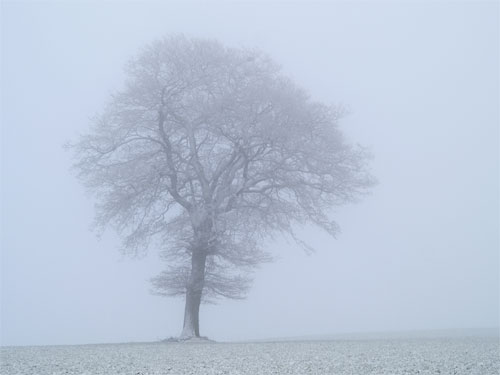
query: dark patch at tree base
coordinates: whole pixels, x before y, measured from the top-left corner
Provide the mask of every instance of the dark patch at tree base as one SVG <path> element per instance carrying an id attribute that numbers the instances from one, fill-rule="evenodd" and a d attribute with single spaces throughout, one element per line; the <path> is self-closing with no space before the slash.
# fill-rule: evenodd
<path id="1" fill-rule="evenodd" d="M 216 343 L 216 341 L 209 339 L 204 336 L 200 336 L 202 337 L 189 337 L 185 338 L 177 337 L 171 337 L 161 340 L 160 343 Z"/>

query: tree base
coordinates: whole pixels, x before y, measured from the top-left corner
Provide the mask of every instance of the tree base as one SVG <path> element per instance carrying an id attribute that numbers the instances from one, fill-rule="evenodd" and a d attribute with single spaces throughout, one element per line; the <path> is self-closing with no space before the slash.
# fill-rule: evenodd
<path id="1" fill-rule="evenodd" d="M 215 343 L 215 341 L 203 336 L 199 337 L 193 337 L 195 336 L 191 337 L 172 337 L 159 341 L 162 343 Z"/>

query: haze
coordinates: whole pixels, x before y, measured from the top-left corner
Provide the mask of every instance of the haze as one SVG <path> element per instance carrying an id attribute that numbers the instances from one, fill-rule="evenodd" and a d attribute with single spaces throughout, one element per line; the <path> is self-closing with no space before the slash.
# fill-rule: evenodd
<path id="1" fill-rule="evenodd" d="M 264 2 L 236 3 L 42 2 L 2 2 L 2 234 L 1 345 L 19 345 L 150 341 L 178 335 L 182 326 L 183 300 L 151 296 L 149 279 L 164 268 L 154 248 L 141 260 L 121 256 L 114 232 L 107 232 L 100 241 L 89 229 L 94 214 L 93 201 L 70 172 L 71 155 L 61 147 L 89 126 L 91 117 L 103 108 L 110 94 L 124 83 L 123 65 L 147 43 L 173 33 L 214 38 L 229 46 L 255 47 L 271 55 L 295 81 L 321 102 L 347 104 L 352 112 L 340 125 L 350 139 L 368 147 L 373 154 L 372 171 L 380 183 L 360 203 L 343 207 L 334 214 L 343 231 L 336 240 L 311 227 L 300 233 L 317 251 L 309 256 L 293 244 L 280 241 L 267 244 L 280 259 L 259 269 L 248 299 L 202 306 L 202 335 L 218 340 L 238 340 L 351 332 L 494 327 L 499 326 L 499 111 L 498 4 L 494 2 L 390 3 Z"/>

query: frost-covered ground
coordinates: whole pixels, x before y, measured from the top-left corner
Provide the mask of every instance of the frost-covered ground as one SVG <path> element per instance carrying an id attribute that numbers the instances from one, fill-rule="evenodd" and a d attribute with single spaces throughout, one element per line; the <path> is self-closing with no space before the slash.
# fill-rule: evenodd
<path id="1" fill-rule="evenodd" d="M 359 340 L 269 342 L 237 343 L 163 343 L 20 347 L 5 347 L 1 349 L 1 374 L 104 374 L 108 375 L 119 374 L 253 374 L 340 374 L 484 374 L 489 375 L 500 374 L 500 352 L 498 338 L 486 338 L 381 339 Z"/>

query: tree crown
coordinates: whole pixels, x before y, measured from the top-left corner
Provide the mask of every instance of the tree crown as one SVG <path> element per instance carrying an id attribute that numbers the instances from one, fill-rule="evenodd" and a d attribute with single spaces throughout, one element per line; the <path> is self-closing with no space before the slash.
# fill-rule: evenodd
<path id="1" fill-rule="evenodd" d="M 261 249 L 262 240 L 276 232 L 293 234 L 293 224 L 314 223 L 334 236 L 339 226 L 327 216 L 330 209 L 344 203 L 354 201 L 372 187 L 373 181 L 367 170 L 368 155 L 364 149 L 347 144 L 338 127 L 343 110 L 312 101 L 307 94 L 282 73 L 279 67 L 260 51 L 228 48 L 214 41 L 174 36 L 152 43 L 127 65 L 128 80 L 124 89 L 114 95 L 89 132 L 73 145 L 77 158 L 76 167 L 80 178 L 97 199 L 96 225 L 101 229 L 111 224 L 123 237 L 123 249 L 134 253 L 147 249 L 153 239 L 164 251 L 164 256 L 171 264 L 169 270 L 154 280 L 155 287 L 167 294 L 182 294 L 189 273 L 188 260 L 191 252 L 202 251 L 210 258 L 207 264 L 207 291 L 237 299 L 248 286 L 248 279 L 241 273 L 270 258 Z"/>

